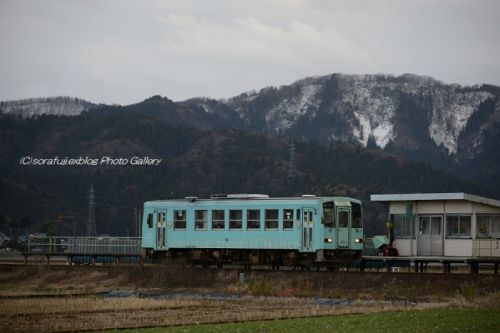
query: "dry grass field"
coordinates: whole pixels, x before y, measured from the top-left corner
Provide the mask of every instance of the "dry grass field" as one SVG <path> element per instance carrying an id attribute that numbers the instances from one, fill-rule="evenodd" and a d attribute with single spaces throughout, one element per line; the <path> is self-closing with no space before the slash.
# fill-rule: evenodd
<path id="1" fill-rule="evenodd" d="M 147 327 L 208 323 L 235 322 L 269 319 L 275 319 L 375 312 L 428 308 L 430 305 L 396 305 L 372 302 L 368 303 L 358 302 L 351 305 L 341 306 L 320 305 L 316 303 L 299 299 L 261 299 L 249 298 L 225 300 L 212 300 L 192 298 L 183 298 L 163 300 L 147 299 L 134 297 L 111 299 L 96 297 L 78 297 L 74 298 L 35 298 L 0 300 L 0 306 L 3 310 L 0 316 L 0 332 L 48 332 L 118 328 Z M 443 307 L 445 304 L 436 304 L 432 307 Z"/>
<path id="2" fill-rule="evenodd" d="M 333 273 L 298 272 L 247 272 L 245 284 L 238 283 L 239 272 L 210 270 L 190 268 L 126 267 L 105 268 L 91 267 L 40 266 L 14 267 L 0 267 L 0 332 L 52 332 L 114 328 L 150 327 L 192 324 L 233 322 L 360 313 L 412 310 L 428 308 L 500 308 L 500 277 L 489 275 L 435 275 L 394 273 L 390 274 L 337 272 Z M 170 299 L 155 299 L 136 295 L 147 295 L 148 291 L 166 292 L 177 291 L 189 291 L 190 295 L 205 292 L 221 292 L 240 296 L 228 299 L 209 299 L 187 296 Z M 97 293 L 104 290 L 135 290 L 134 297 L 114 298 L 102 297 Z M 329 305 L 316 302 L 312 297 L 356 300 L 340 305 Z"/>
<path id="3" fill-rule="evenodd" d="M 256 271 L 246 272 L 245 285 L 239 284 L 239 271 L 207 269 L 187 267 L 129 266 L 100 267 L 84 266 L 0 266 L 0 294 L 12 292 L 42 293 L 93 293 L 97 291 L 118 289 L 137 290 L 155 288 L 165 290 L 207 290 L 243 294 L 296 297 L 315 296 L 334 298 L 399 300 L 435 302 L 447 301 L 459 294 L 472 298 L 485 296 L 500 290 L 500 275 L 482 274 L 439 274 L 331 272 L 274 271 Z"/>

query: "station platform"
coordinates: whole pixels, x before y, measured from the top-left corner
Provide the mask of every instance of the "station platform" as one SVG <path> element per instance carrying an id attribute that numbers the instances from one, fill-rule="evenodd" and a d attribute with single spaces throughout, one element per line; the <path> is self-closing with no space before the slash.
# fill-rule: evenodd
<path id="1" fill-rule="evenodd" d="M 480 265 L 492 265 L 493 267 L 494 274 L 498 274 L 498 267 L 500 263 L 500 257 L 460 257 L 438 256 L 363 256 L 360 261 L 360 270 L 362 271 L 375 263 L 382 264 L 386 267 L 388 271 L 392 271 L 392 267 L 406 267 L 410 272 L 411 270 L 412 266 L 415 272 L 425 272 L 427 269 L 429 264 L 442 264 L 442 273 L 450 273 L 452 264 L 459 264 L 469 266 L 470 273 L 479 273 Z"/>

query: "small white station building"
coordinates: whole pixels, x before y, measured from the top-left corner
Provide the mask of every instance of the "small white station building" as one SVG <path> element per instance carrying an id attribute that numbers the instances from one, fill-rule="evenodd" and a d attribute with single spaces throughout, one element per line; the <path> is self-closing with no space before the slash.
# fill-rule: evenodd
<path id="1" fill-rule="evenodd" d="M 371 195 L 371 201 L 389 204 L 389 223 L 392 227 L 394 240 L 394 245 L 398 250 L 400 256 L 482 257 L 500 257 L 500 201 L 465 193 L 426 193 L 422 194 L 379 194 Z"/>

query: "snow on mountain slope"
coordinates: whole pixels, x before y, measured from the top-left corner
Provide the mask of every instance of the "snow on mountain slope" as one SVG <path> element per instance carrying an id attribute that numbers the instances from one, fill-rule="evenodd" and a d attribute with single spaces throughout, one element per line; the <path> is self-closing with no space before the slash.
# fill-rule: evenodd
<path id="1" fill-rule="evenodd" d="M 382 92 L 387 89 L 391 90 L 395 88 L 384 84 L 371 82 L 369 77 L 358 75 L 347 76 L 343 75 L 340 85 L 342 92 L 341 102 L 336 106 L 340 109 L 351 110 L 358 122 L 353 124 L 352 133 L 357 141 L 366 147 L 370 136 L 374 138 L 377 146 L 384 148 L 388 143 L 394 139 L 394 116 L 399 103 L 397 99 Z"/>
<path id="2" fill-rule="evenodd" d="M 47 115 L 59 115 L 72 116 L 79 115 L 82 111 L 94 108 L 98 105 L 81 99 L 70 97 L 49 97 L 47 98 L 35 98 L 10 101 L 4 101 L 0 102 L 0 109 L 5 113 L 9 114 L 20 115 L 24 118 L 46 114 Z"/>
<path id="3" fill-rule="evenodd" d="M 194 98 L 180 103 L 169 102 L 176 110 L 175 114 L 170 114 L 167 119 L 195 126 L 200 125 L 211 127 L 238 128 L 264 133 L 288 134 L 307 139 L 324 141 L 337 140 L 359 144 L 366 147 L 369 142 L 374 142 L 379 148 L 400 151 L 425 151 L 432 149 L 439 154 L 455 155 L 463 148 L 460 139 L 470 120 L 489 98 L 494 103 L 500 102 L 500 88 L 492 86 L 463 86 L 455 84 L 446 84 L 430 77 L 406 74 L 400 76 L 386 75 L 360 75 L 332 74 L 324 76 L 305 78 L 288 85 L 264 88 L 258 91 L 252 91 L 227 99 Z M 83 110 L 94 108 L 95 104 L 71 97 L 53 97 L 0 102 L 2 112 L 28 117 L 44 114 L 67 115 L 79 115 Z M 482 145 L 482 135 L 472 136 L 468 134 L 478 148 Z M 161 104 L 148 106 L 148 110 L 162 108 Z"/>
<path id="4" fill-rule="evenodd" d="M 394 81 L 392 77 L 386 76 L 353 75 L 351 76 L 343 75 L 343 81 L 353 83 L 344 85 L 342 102 L 354 110 L 354 114 L 359 121 L 360 127 L 353 127 L 353 133 L 360 143 L 366 146 L 369 136 L 373 136 L 377 145 L 382 149 L 395 138 L 394 127 L 394 117 L 400 103 L 398 91 L 402 92 L 410 96 L 425 96 L 432 100 L 431 115 L 431 120 L 428 130 L 431 137 L 437 146 L 443 146 L 451 154 L 457 153 L 457 144 L 458 138 L 470 117 L 486 99 L 495 97 L 489 92 L 467 89 L 459 85 L 447 85 L 428 77 L 421 77 L 408 74 L 403 76 L 404 82 Z"/>
<path id="5" fill-rule="evenodd" d="M 281 101 L 275 106 L 268 111 L 265 117 L 266 124 L 268 124 L 268 127 L 272 128 L 274 132 L 279 133 L 290 128 L 293 124 L 297 122 L 299 118 L 309 112 L 316 112 L 319 106 L 320 99 L 316 96 L 322 87 L 318 84 L 304 84 L 299 86 L 299 93 L 291 97 L 290 99 L 286 98 Z"/>
<path id="6" fill-rule="evenodd" d="M 405 135 L 396 128 L 414 128 L 414 123 L 400 123 L 402 110 L 410 106 L 418 109 L 420 113 L 411 115 L 412 120 L 416 118 L 427 124 L 427 136 L 431 138 L 438 147 L 443 146 L 449 154 L 456 154 L 458 139 L 471 116 L 487 98 L 499 98 L 488 91 L 482 90 L 480 86 L 467 87 L 454 84 L 446 84 L 430 77 L 405 74 L 400 76 L 384 75 L 357 75 L 333 74 L 328 76 L 307 78 L 279 88 L 267 88 L 242 94 L 228 100 L 218 101 L 232 107 L 246 123 L 261 121 L 267 132 L 284 133 L 299 125 L 304 128 L 303 122 L 314 124 L 308 131 L 309 135 L 315 132 L 322 136 L 313 139 L 335 139 L 341 136 L 337 134 L 339 125 L 351 135 L 348 140 L 366 146 L 371 136 L 379 148 L 384 148 L 391 142 L 396 142 L 398 135 Z M 323 120 L 314 123 L 314 118 Z M 346 122 L 340 125 L 340 118 Z"/>
<path id="7" fill-rule="evenodd" d="M 435 94 L 433 100 L 432 118 L 429 128 L 429 134 L 436 144 L 444 146 L 451 155 L 457 152 L 457 144 L 459 135 L 465 127 L 472 114 L 478 109 L 479 105 L 488 98 L 493 97 L 492 93 L 479 91 L 475 92 L 460 92 L 458 87 L 451 87 L 452 92 L 448 94 Z"/>

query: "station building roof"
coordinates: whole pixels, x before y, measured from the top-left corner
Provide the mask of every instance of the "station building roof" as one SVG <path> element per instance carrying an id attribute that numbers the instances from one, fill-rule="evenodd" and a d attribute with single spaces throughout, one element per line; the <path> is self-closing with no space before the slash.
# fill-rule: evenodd
<path id="1" fill-rule="evenodd" d="M 371 195 L 370 200 L 374 202 L 397 202 L 420 201 L 445 201 L 460 200 L 483 204 L 491 206 L 500 208 L 500 201 L 493 199 L 470 194 L 461 192 L 459 193 L 419 193 L 397 194 L 375 194 Z"/>

